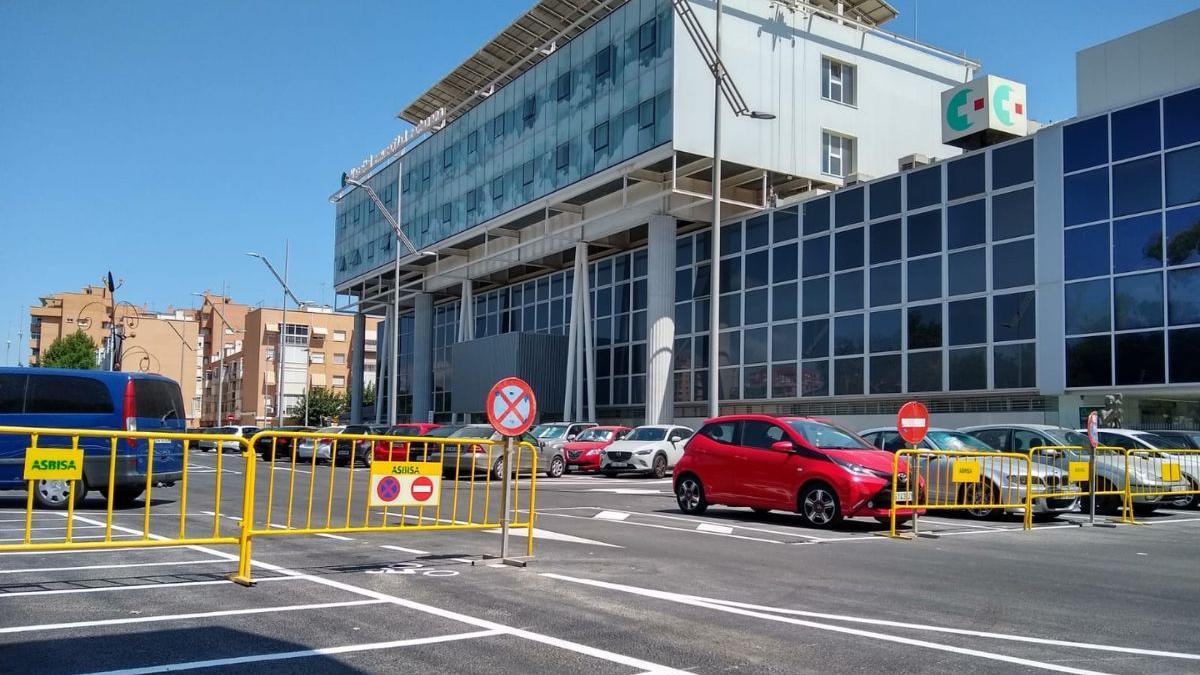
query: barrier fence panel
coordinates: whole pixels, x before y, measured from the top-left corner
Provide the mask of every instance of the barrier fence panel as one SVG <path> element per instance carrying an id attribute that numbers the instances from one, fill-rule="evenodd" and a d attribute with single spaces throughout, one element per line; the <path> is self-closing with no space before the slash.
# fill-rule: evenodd
<path id="1" fill-rule="evenodd" d="M 1146 450 L 1124 450 L 1129 465 L 1137 465 L 1136 478 L 1132 479 L 1128 487 L 1127 502 L 1136 506 L 1146 504 L 1148 508 L 1166 506 L 1174 506 L 1194 509 L 1200 501 L 1200 449 L 1178 449 Z M 1133 508 L 1129 517 L 1132 522 L 1139 509 Z"/>
<path id="2" fill-rule="evenodd" d="M 1024 510 L 1026 530 L 1031 526 L 1031 498 L 1045 489 L 1043 484 L 1037 482 L 1043 472 L 1033 470 L 1029 457 L 1023 454 L 982 451 L 939 451 L 919 449 L 904 449 L 896 452 L 893 461 L 893 480 L 890 534 L 895 538 L 897 523 L 911 517 L 914 521 L 914 534 L 918 529 L 919 515 L 932 511 L 965 512 L 975 517 L 982 518 L 1017 509 Z M 907 476 L 909 489 L 900 489 L 900 475 Z"/>
<path id="3" fill-rule="evenodd" d="M 1137 470 L 1129 461 L 1123 448 L 1097 446 L 1095 453 L 1096 484 L 1093 490 L 1090 478 L 1092 454 L 1088 448 L 1077 446 L 1040 446 L 1030 449 L 1029 456 L 1032 464 L 1055 468 L 1063 473 L 1057 489 L 1048 486 L 1045 498 L 1057 501 L 1077 498 L 1080 511 L 1086 515 L 1091 513 L 1091 500 L 1096 499 L 1095 511 L 1096 515 L 1111 516 L 1121 522 L 1128 522 L 1131 512 L 1127 488 L 1131 480 L 1138 480 Z"/>
<path id="4" fill-rule="evenodd" d="M 230 444 L 242 450 L 246 442 L 239 437 L 209 434 L 14 427 L 0 426 L 0 447 L 6 448 L 14 482 L 26 490 L 22 536 L 16 540 L 0 537 L 0 551 L 35 551 L 199 545 L 238 545 L 238 526 L 224 517 L 235 510 L 246 487 L 240 471 L 226 469 L 223 448 Z M 216 470 L 191 464 L 202 442 L 217 447 Z M 151 510 L 156 501 L 174 501 L 179 507 L 159 514 Z M 95 491 L 103 498 L 102 512 L 84 500 Z M 196 480 L 204 481 L 203 489 L 195 489 Z M 113 523 L 119 517 L 123 525 Z"/>
<path id="5" fill-rule="evenodd" d="M 547 470 L 539 465 L 537 449 L 527 443 L 516 444 L 511 461 L 518 477 L 529 477 L 528 484 L 513 480 L 508 510 L 504 507 L 501 480 L 505 472 L 505 442 L 481 438 L 446 438 L 263 431 L 249 441 L 255 451 L 246 463 L 248 480 L 256 489 L 248 492 L 243 506 L 244 538 L 238 577 L 241 582 L 249 583 L 252 540 L 261 537 L 412 531 L 490 530 L 502 528 L 507 513 L 508 528 L 526 528 L 528 556 L 533 554 L 533 526 L 538 472 Z"/>

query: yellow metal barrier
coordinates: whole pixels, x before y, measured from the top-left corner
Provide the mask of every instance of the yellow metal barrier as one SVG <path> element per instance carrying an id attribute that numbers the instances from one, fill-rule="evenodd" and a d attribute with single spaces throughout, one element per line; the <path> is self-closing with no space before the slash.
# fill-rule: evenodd
<path id="1" fill-rule="evenodd" d="M 1141 450 L 1124 450 L 1128 464 L 1139 465 L 1136 477 L 1127 487 L 1126 504 L 1136 505 L 1139 501 L 1157 506 L 1170 506 L 1179 498 L 1189 497 L 1187 505 L 1194 508 L 1200 496 L 1200 450 L 1186 449 Z M 1136 509 L 1130 507 L 1128 516 L 1131 522 L 1135 522 Z"/>
<path id="2" fill-rule="evenodd" d="M 255 435 L 249 443 L 265 456 L 261 461 L 253 452 L 246 462 L 247 484 L 256 487 L 245 495 L 238 582 L 249 583 L 252 540 L 262 537 L 415 531 L 487 530 L 522 527 L 527 529 L 527 555 L 532 555 L 537 472 L 546 470 L 539 466 L 537 449 L 528 443 L 516 444 L 511 462 L 517 476 L 530 475 L 529 485 L 523 490 L 519 480 L 512 481 L 511 498 L 506 509 L 501 486 L 493 484 L 505 476 L 505 442 L 471 438 L 443 438 L 267 431 Z M 266 491 L 264 513 L 256 514 L 256 490 Z M 259 464 L 268 476 L 259 477 Z"/>
<path id="3" fill-rule="evenodd" d="M 932 510 L 967 511 L 978 517 L 985 517 L 997 511 L 1024 509 L 1025 528 L 1030 529 L 1032 521 L 1032 500 L 1036 489 L 1030 458 L 1024 454 L 977 451 L 938 451 L 919 449 L 904 449 L 896 452 L 893 461 L 893 484 L 890 514 L 890 535 L 896 537 L 897 518 L 913 517 L 914 534 L 919 533 L 919 515 Z M 898 475 L 908 473 L 910 490 L 898 489 Z"/>
<path id="4" fill-rule="evenodd" d="M 228 472 L 223 470 L 223 453 L 218 453 L 213 497 L 199 506 L 212 515 L 212 527 L 198 531 L 195 524 L 188 530 L 189 483 L 195 480 L 189 459 L 199 441 L 226 441 L 246 448 L 243 438 L 209 434 L 14 427 L 0 426 L 0 436 L 27 444 L 22 475 L 27 487 L 23 533 L 20 543 L 0 543 L 0 551 L 31 551 L 239 544 L 231 523 L 222 529 L 222 489 Z M 87 519 L 89 529 L 103 528 L 103 535 L 78 535 L 75 527 L 84 493 L 97 489 L 104 497 L 103 522 Z M 66 508 L 66 525 L 63 537 L 33 535 L 46 529 L 35 528 L 34 513 L 47 513 L 50 508 Z M 153 514 L 151 508 L 155 496 L 165 491 L 176 498 L 180 506 L 178 516 Z M 140 497 L 143 502 L 140 518 L 128 526 L 114 526 L 114 516 L 138 513 L 128 509 Z"/>
<path id="5" fill-rule="evenodd" d="M 1086 515 L 1091 512 L 1090 500 L 1095 500 L 1095 514 L 1119 517 L 1117 522 L 1129 522 L 1131 512 L 1128 486 L 1138 479 L 1137 467 L 1131 465 L 1123 448 L 1098 446 L 1095 451 L 1096 482 L 1093 490 L 1090 477 L 1092 455 L 1089 449 L 1078 446 L 1038 446 L 1029 451 L 1030 461 L 1035 464 L 1057 468 L 1062 472 L 1066 482 L 1060 481 L 1059 489 L 1049 489 L 1043 496 L 1052 499 L 1062 499 L 1078 497 L 1081 512 Z"/>

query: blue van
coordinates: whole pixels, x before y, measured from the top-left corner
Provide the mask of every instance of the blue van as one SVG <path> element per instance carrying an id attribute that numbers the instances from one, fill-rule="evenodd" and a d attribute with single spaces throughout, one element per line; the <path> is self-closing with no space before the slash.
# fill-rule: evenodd
<path id="1" fill-rule="evenodd" d="M 153 432 L 160 431 L 176 433 L 186 431 L 186 418 L 179 384 L 166 377 L 141 373 L 41 368 L 9 368 L 0 368 L 0 426 Z M 143 494 L 146 482 L 148 439 L 119 439 L 112 501 L 115 506 L 127 505 Z M 107 493 L 112 441 L 106 438 L 80 438 L 80 447 L 84 449 L 83 483 L 75 485 L 75 502 L 78 507 L 90 489 Z M 32 444 L 28 435 L 0 433 L 0 490 L 26 490 L 27 484 L 23 479 L 25 450 Z M 153 484 L 170 486 L 182 478 L 182 441 L 154 439 Z M 67 481 L 40 480 L 35 484 L 34 501 L 41 508 L 66 509 L 70 490 Z M 39 436 L 39 447 L 71 447 L 71 436 Z"/>

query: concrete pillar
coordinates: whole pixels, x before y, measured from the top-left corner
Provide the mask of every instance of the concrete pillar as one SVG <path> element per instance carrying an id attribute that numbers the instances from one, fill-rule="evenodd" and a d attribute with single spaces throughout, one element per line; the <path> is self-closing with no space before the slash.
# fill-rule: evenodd
<path id="1" fill-rule="evenodd" d="M 456 342 L 472 341 L 475 337 L 474 332 L 473 303 L 473 282 L 465 279 L 462 283 L 460 305 L 460 314 Z"/>
<path id="2" fill-rule="evenodd" d="M 646 424 L 664 424 L 673 422 L 674 409 L 672 373 L 673 365 L 675 276 L 676 258 L 676 219 L 670 216 L 655 215 L 650 218 L 648 230 L 647 362 L 646 367 Z"/>
<path id="3" fill-rule="evenodd" d="M 351 374 L 350 379 L 352 384 L 351 389 L 350 416 L 352 424 L 362 424 L 362 413 L 365 361 L 366 325 L 365 314 L 360 311 L 354 315 L 351 351 L 352 353 Z"/>
<path id="4" fill-rule="evenodd" d="M 413 405 L 412 410 L 412 421 L 426 421 L 433 410 L 433 376 L 432 372 L 433 356 L 433 296 L 427 293 L 420 293 L 415 296 L 414 329 L 414 346 L 412 382 Z"/>

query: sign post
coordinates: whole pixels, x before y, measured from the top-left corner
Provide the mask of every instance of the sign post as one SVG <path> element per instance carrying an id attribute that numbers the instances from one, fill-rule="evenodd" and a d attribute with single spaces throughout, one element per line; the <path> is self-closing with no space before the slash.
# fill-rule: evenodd
<path id="1" fill-rule="evenodd" d="M 1086 429 L 1089 448 L 1088 475 L 1089 475 L 1088 485 L 1091 496 L 1089 500 L 1089 518 L 1088 525 L 1092 527 L 1113 527 L 1112 523 L 1097 523 L 1095 518 L 1097 497 L 1096 492 L 1096 459 L 1097 449 L 1100 445 L 1098 434 L 1099 420 L 1100 416 L 1098 411 L 1093 411 L 1088 414 Z"/>
<path id="2" fill-rule="evenodd" d="M 929 428 L 929 414 L 927 408 L 921 403 L 917 401 L 909 401 L 902 405 L 897 415 L 897 433 L 906 441 L 909 449 L 915 449 L 924 439 Z M 919 515 L 917 507 L 920 503 L 919 490 L 919 471 L 910 466 L 908 486 L 913 498 L 912 528 L 913 536 L 920 536 L 919 529 Z M 914 455 L 914 459 L 919 468 L 920 459 Z"/>
<path id="3" fill-rule="evenodd" d="M 506 439 L 501 462 L 502 472 L 502 493 L 503 513 L 501 523 L 501 546 L 500 557 L 504 562 L 523 566 L 524 562 L 512 561 L 508 558 L 509 523 L 513 513 L 511 481 L 519 467 L 513 467 L 514 439 L 524 434 L 532 425 L 537 413 L 536 398 L 529 384 L 518 378 L 509 377 L 501 380 L 492 387 L 485 403 L 488 420 L 494 429 Z"/>

